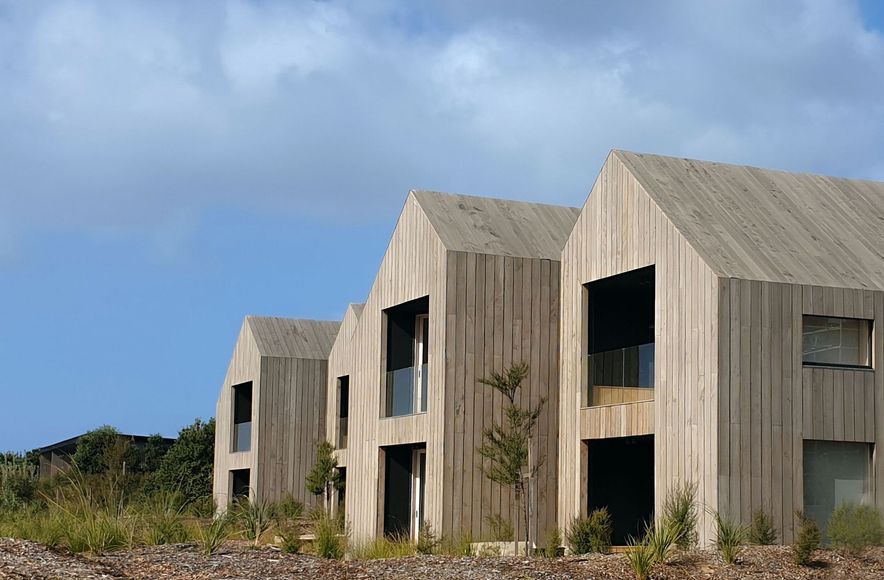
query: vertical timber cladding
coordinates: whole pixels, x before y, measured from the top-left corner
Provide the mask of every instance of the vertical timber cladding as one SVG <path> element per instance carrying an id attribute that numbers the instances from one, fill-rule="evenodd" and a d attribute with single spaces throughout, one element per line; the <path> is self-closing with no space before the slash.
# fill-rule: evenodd
<path id="1" fill-rule="evenodd" d="M 329 356 L 328 365 L 326 396 L 326 439 L 337 447 L 340 427 L 338 413 L 340 403 L 338 385 L 338 378 L 344 376 L 350 376 L 352 372 L 351 358 L 352 338 L 364 305 L 360 304 L 350 304 L 344 316 L 339 333 L 336 338 Z M 348 460 L 348 449 L 337 449 L 336 454 L 339 466 L 346 467 Z"/>
<path id="2" fill-rule="evenodd" d="M 314 459 L 316 441 L 325 436 L 325 390 L 327 382 L 327 356 L 340 324 L 336 322 L 247 316 L 243 324 L 219 397 L 216 414 L 214 485 L 213 492 L 219 506 L 225 507 L 229 500 L 231 470 L 249 469 L 249 485 L 253 499 L 274 502 L 289 494 L 299 501 L 310 504 L 316 499 L 306 491 L 304 483 L 306 474 Z M 232 452 L 233 414 L 232 386 L 246 382 L 252 383 L 250 448 L 244 452 Z"/>
<path id="3" fill-rule="evenodd" d="M 349 441 L 347 453 L 347 515 L 354 539 L 372 538 L 378 530 L 380 501 L 378 497 L 379 467 L 379 446 L 402 443 L 427 442 L 427 480 L 425 510 L 428 519 L 438 530 L 442 517 L 442 474 L 443 390 L 440 386 L 444 377 L 445 263 L 445 249 L 411 193 L 406 202 L 361 315 L 350 340 L 349 349 L 335 349 L 330 360 L 330 368 L 339 369 L 349 366 L 339 359 L 350 354 L 350 388 Z M 384 374 L 381 367 L 383 309 L 429 295 L 430 334 L 429 371 L 429 397 L 426 414 L 381 420 L 381 387 Z M 330 386 L 337 374 L 328 378 Z"/>
<path id="4" fill-rule="evenodd" d="M 784 543 L 795 541 L 794 510 L 803 509 L 803 441 L 807 439 L 877 443 L 877 450 L 884 441 L 884 374 L 879 367 L 884 357 L 884 292 L 877 291 L 731 279 L 720 285 L 720 360 L 719 509 L 747 523 L 756 509 L 764 509 L 773 519 Z M 804 367 L 802 363 L 802 316 L 806 314 L 873 319 L 873 370 Z M 884 465 L 877 452 L 872 470 L 877 482 L 883 481 Z M 884 507 L 884 493 L 875 485 L 877 506 Z"/>
<path id="5" fill-rule="evenodd" d="M 588 439 L 654 433 L 655 509 L 658 513 L 668 488 L 681 482 L 697 482 L 699 504 L 715 508 L 718 497 L 717 435 L 718 279 L 679 233 L 614 152 L 609 156 L 595 183 L 562 254 L 561 343 L 561 386 L 559 408 L 559 526 L 564 526 L 586 506 L 587 485 L 580 465 L 586 463 L 582 441 Z M 585 336 L 584 285 L 589 282 L 651 265 L 655 265 L 655 401 L 582 409 L 583 355 L 586 351 Z M 712 529 L 711 516 L 700 509 L 700 541 L 709 540 Z"/>
<path id="6" fill-rule="evenodd" d="M 554 522 L 557 454 L 556 443 L 559 257 L 562 241 L 576 218 L 577 209 L 425 192 L 410 193 L 350 342 L 350 398 L 348 466 L 348 516 L 355 539 L 371 538 L 382 529 L 383 495 L 378 491 L 384 475 L 380 467 L 386 446 L 413 444 L 426 444 L 425 518 L 440 534 L 488 537 L 487 514 L 509 516 L 509 495 L 483 477 L 476 451 L 483 428 L 502 415 L 501 405 L 490 389 L 477 383 L 492 370 L 502 371 L 515 361 L 524 360 L 532 368 L 521 397 L 536 400 L 549 389 L 546 414 L 540 420 L 536 444 L 544 449 L 546 464 L 532 491 L 541 499 L 533 527 L 539 536 Z M 381 387 L 384 374 L 384 310 L 423 297 L 429 297 L 429 385 L 427 413 L 381 418 Z M 334 370 L 340 367 L 337 347 L 329 364 Z"/>
<path id="7" fill-rule="evenodd" d="M 261 437 L 256 439 L 257 465 L 253 473 L 257 473 L 256 487 L 259 491 L 261 499 L 271 502 L 278 501 L 288 494 L 308 507 L 322 502 L 305 489 L 306 474 L 314 463 L 317 442 L 325 437 L 326 405 L 324 388 L 327 383 L 327 361 L 286 357 L 263 357 L 261 366 L 259 424 Z"/>
<path id="8" fill-rule="evenodd" d="M 482 443 L 482 430 L 502 420 L 503 396 L 478 381 L 494 371 L 501 372 L 519 361 L 529 364 L 529 374 L 522 386 L 518 403 L 533 406 L 546 399 L 531 450 L 533 458 L 542 458 L 540 470 L 531 489 L 532 507 L 530 530 L 533 541 L 541 541 L 555 524 L 557 493 L 558 334 L 560 265 L 559 261 L 450 251 L 447 255 L 446 327 L 445 332 L 445 394 L 446 416 L 444 435 L 443 532 L 457 534 L 469 533 L 476 539 L 491 538 L 488 516 L 500 516 L 513 522 L 517 537 L 524 536 L 524 522 L 514 512 L 516 504 L 509 490 L 489 480 L 482 471 L 491 465 L 475 451 Z"/>
<path id="9" fill-rule="evenodd" d="M 261 357 L 248 322 L 244 322 L 241 329 L 229 364 L 216 407 L 216 422 L 213 479 L 213 494 L 216 504 L 221 509 L 225 508 L 229 500 L 230 486 L 229 471 L 237 469 L 254 469 L 256 452 L 254 444 L 258 436 L 255 418 L 257 414 L 257 405 L 254 399 L 252 406 L 253 421 L 252 446 L 248 452 L 232 453 L 233 413 L 232 386 L 249 381 L 253 381 L 253 398 L 259 390 Z"/>

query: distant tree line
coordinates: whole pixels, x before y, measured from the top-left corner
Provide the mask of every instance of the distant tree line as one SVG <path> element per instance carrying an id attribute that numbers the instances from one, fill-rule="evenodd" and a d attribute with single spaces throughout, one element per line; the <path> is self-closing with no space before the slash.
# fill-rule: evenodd
<path id="1" fill-rule="evenodd" d="M 186 504 L 203 504 L 202 510 L 211 512 L 215 425 L 214 418 L 207 421 L 199 419 L 180 430 L 177 440 L 171 443 L 158 434 L 151 435 L 143 445 L 134 445 L 114 427 L 106 425 L 88 432 L 78 439 L 76 451 L 71 458 L 71 471 L 86 482 L 96 495 L 108 497 L 115 495 L 131 498 L 165 492 L 178 494 Z M 45 480 L 38 480 L 39 455 L 35 450 L 23 454 L 8 452 L 0 454 L 0 509 L 11 507 L 59 494 L 71 474 L 64 474 Z"/>

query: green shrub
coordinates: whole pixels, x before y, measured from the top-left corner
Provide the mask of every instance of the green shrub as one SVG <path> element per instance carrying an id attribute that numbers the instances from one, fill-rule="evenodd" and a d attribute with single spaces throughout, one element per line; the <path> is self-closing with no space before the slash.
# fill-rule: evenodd
<path id="1" fill-rule="evenodd" d="M 835 547 L 857 556 L 868 547 L 881 544 L 884 534 L 880 512 L 872 506 L 845 503 L 838 506 L 833 512 L 828 522 L 827 531 L 830 542 Z"/>
<path id="2" fill-rule="evenodd" d="M 297 500 L 289 493 L 283 496 L 273 507 L 273 514 L 274 518 L 278 524 L 284 524 L 287 522 L 294 522 L 303 518 L 304 514 L 304 507 L 303 503 Z"/>
<path id="3" fill-rule="evenodd" d="M 634 538 L 630 538 L 625 556 L 635 576 L 636 580 L 648 580 L 656 560 L 653 548 L 648 544 L 647 539 L 637 540 Z"/>
<path id="4" fill-rule="evenodd" d="M 314 547 L 318 556 L 329 559 L 339 559 L 343 558 L 346 546 L 345 537 L 345 531 L 334 518 L 320 517 L 314 523 Z"/>
<path id="5" fill-rule="evenodd" d="M 681 531 L 679 525 L 671 521 L 662 520 L 647 528 L 646 532 L 644 542 L 652 552 L 654 559 L 654 563 L 666 563 L 670 558 L 675 550 Z"/>
<path id="6" fill-rule="evenodd" d="M 740 552 L 744 543 L 746 535 L 746 531 L 745 527 L 719 513 L 714 513 L 715 520 L 716 546 L 723 559 L 726 564 L 733 564 Z"/>
<path id="7" fill-rule="evenodd" d="M 224 516 L 220 516 L 213 519 L 208 525 L 197 525 L 195 536 L 197 544 L 203 553 L 208 556 L 216 553 L 229 536 L 228 517 Z"/>
<path id="8" fill-rule="evenodd" d="M 281 547 L 284 552 L 289 553 L 298 553 L 302 547 L 303 543 L 300 538 L 301 534 L 301 528 L 299 524 L 295 523 L 288 523 L 281 526 L 278 530 L 278 534 L 281 539 Z"/>
<path id="9" fill-rule="evenodd" d="M 163 456 L 156 471 L 150 477 L 148 483 L 148 491 L 164 490 L 180 492 L 188 503 L 212 495 L 215 428 L 215 419 L 213 418 L 206 422 L 196 419 L 194 423 L 180 430 L 176 441 Z"/>
<path id="10" fill-rule="evenodd" d="M 37 486 L 37 468 L 22 457 L 15 455 L 8 455 L 0 459 L 0 511 L 6 511 L 18 509 L 35 499 Z"/>
<path id="11" fill-rule="evenodd" d="M 600 508 L 592 511 L 589 517 L 577 517 L 572 520 L 566 532 L 566 539 L 572 554 L 583 554 L 591 552 L 606 553 L 610 550 L 613 527 L 609 513 L 606 508 Z"/>
<path id="12" fill-rule="evenodd" d="M 549 558 L 555 558 L 562 555 L 562 539 L 561 534 L 557 526 L 555 526 L 549 530 L 546 539 L 544 551 L 544 555 Z"/>
<path id="13" fill-rule="evenodd" d="M 419 554 L 431 554 L 435 552 L 440 545 L 440 541 L 433 529 L 431 523 L 424 521 L 419 531 L 416 549 Z"/>
<path id="14" fill-rule="evenodd" d="M 748 531 L 748 539 L 749 543 L 757 545 L 771 545 L 775 543 L 778 535 L 777 531 L 768 515 L 763 510 L 759 510 L 754 513 L 752 521 Z"/>
<path id="15" fill-rule="evenodd" d="M 493 541 L 514 541 L 514 529 L 511 522 L 500 515 L 493 514 L 486 517 L 486 523 L 488 524 L 491 537 Z"/>
<path id="16" fill-rule="evenodd" d="M 796 543 L 792 546 L 794 561 L 799 565 L 806 566 L 811 562 L 813 554 L 820 546 L 821 540 L 821 533 L 819 528 L 815 521 L 808 517 L 802 511 L 797 511 L 796 516 L 798 523 L 798 531 L 796 539 Z"/>
<path id="17" fill-rule="evenodd" d="M 697 488 L 696 484 L 685 482 L 670 489 L 664 501 L 662 512 L 662 520 L 667 522 L 667 527 L 674 526 L 677 533 L 676 544 L 680 549 L 686 550 L 695 546 L 697 542 L 697 530 L 698 514 L 696 502 Z"/>
<path id="18" fill-rule="evenodd" d="M 444 555 L 459 556 L 473 556 L 474 554 L 472 537 L 470 533 L 466 533 L 459 536 L 443 536 L 438 549 L 439 553 Z"/>

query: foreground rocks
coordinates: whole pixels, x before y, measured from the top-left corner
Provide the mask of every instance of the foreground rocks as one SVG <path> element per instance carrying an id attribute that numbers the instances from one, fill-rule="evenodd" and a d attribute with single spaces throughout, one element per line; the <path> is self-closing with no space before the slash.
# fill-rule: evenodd
<path id="1" fill-rule="evenodd" d="M 84 556 L 48 549 L 32 542 L 0 539 L 0 579 L 54 579 L 58 578 L 101 579 L 119 578 L 152 580 L 160 578 L 185 579 L 227 579 L 306 578 L 312 580 L 377 578 L 411 580 L 452 579 L 602 579 L 633 579 L 624 556 L 618 554 L 563 558 L 554 560 L 507 557 L 472 558 L 445 556 L 418 556 L 398 559 L 351 562 L 334 562 L 307 555 L 289 555 L 272 548 L 252 549 L 233 543 L 214 556 L 204 556 L 192 545 L 156 546 L 93 556 Z M 702 550 L 678 555 L 671 564 L 657 566 L 652 577 L 656 579 L 733 579 L 737 578 L 776 579 L 834 578 L 853 579 L 884 579 L 884 549 L 876 548 L 859 558 L 842 556 L 832 551 L 819 551 L 815 566 L 803 568 L 793 565 L 788 547 L 747 547 L 736 565 L 726 567 L 713 552 Z"/>

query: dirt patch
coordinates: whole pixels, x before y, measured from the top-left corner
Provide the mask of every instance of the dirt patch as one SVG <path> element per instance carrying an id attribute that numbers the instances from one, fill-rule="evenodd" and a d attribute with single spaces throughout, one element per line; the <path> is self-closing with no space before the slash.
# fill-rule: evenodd
<path id="1" fill-rule="evenodd" d="M 158 578 L 183 579 L 233 579 L 294 578 L 314 580 L 379 578 L 401 580 L 464 579 L 468 580 L 535 579 L 551 580 L 580 579 L 633 579 L 624 555 L 619 554 L 569 557 L 552 560 L 511 557 L 486 557 L 418 556 L 398 559 L 351 562 L 328 561 L 308 555 L 286 554 L 274 548 L 251 549 L 232 542 L 216 555 L 205 556 L 194 546 L 188 544 L 142 548 L 94 556 L 81 556 L 49 549 L 33 542 L 0 539 L 0 579 L 32 578 L 39 579 L 60 578 L 154 580 Z M 701 550 L 677 555 L 670 564 L 657 566 L 652 577 L 659 580 L 752 578 L 757 579 L 806 579 L 811 578 L 876 579 L 884 578 L 884 548 L 875 548 L 860 558 L 843 556 L 833 551 L 818 551 L 814 567 L 799 567 L 792 563 L 790 549 L 779 546 L 746 548 L 734 566 L 725 566 L 714 552 Z"/>

